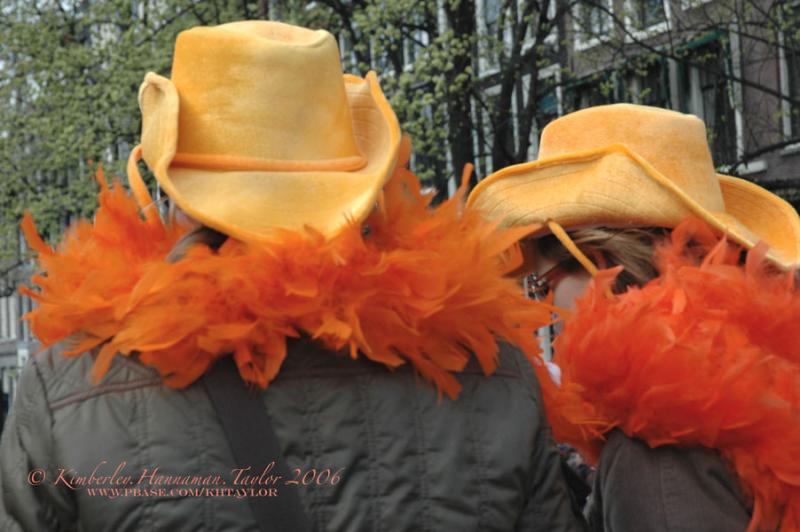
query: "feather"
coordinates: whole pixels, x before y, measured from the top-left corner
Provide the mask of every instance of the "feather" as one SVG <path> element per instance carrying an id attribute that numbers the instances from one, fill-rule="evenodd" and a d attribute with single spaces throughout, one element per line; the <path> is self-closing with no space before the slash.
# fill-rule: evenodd
<path id="1" fill-rule="evenodd" d="M 800 296 L 788 279 L 794 275 L 769 273 L 765 260 L 766 249 L 760 245 L 751 250 L 744 266 L 739 265 L 740 250 L 699 221 L 691 218 L 673 230 L 670 242 L 656 251 L 660 276 L 643 287 L 611 299 L 601 296 L 619 271 L 601 271 L 565 323 L 564 330 L 555 343 L 556 360 L 562 368 L 562 388 L 553 390 L 546 406 L 556 437 L 575 445 L 588 455 L 596 458 L 606 432 L 615 426 L 653 446 L 672 444 L 713 448 L 730 462 L 755 509 L 749 530 L 800 530 L 800 404 L 800 342 L 796 333 L 800 317 Z"/>
<path id="2" fill-rule="evenodd" d="M 362 355 L 391 369 L 408 363 L 441 393 L 455 399 L 461 387 L 452 373 L 463 369 L 471 357 L 477 357 L 484 374 L 496 369 L 499 339 L 521 346 L 533 362 L 539 359 L 535 330 L 551 321 L 551 306 L 526 299 L 515 280 L 502 277 L 509 264 L 505 249 L 524 232 L 500 228 L 463 204 L 469 168 L 455 197 L 430 209 L 431 196 L 422 193 L 418 180 L 404 165 L 410 155 L 410 142 L 404 140 L 397 168 L 385 187 L 379 207 L 365 222 L 371 231 L 365 238 L 360 225 L 351 223 L 342 233 L 328 241 L 310 227 L 300 231 L 276 230 L 268 243 L 246 243 L 229 239 L 216 253 L 200 245 L 191 248 L 184 259 L 171 264 L 164 259 L 187 229 L 152 217 L 153 208 L 144 217 L 134 198 L 117 182 L 99 191 L 99 207 L 93 223 L 83 221 L 72 226 L 54 252 L 39 239 L 30 217 L 23 224 L 26 236 L 39 254 L 40 275 L 33 278 L 37 290 L 26 290 L 39 304 L 27 317 L 44 346 L 66 341 L 75 347 L 64 355 L 77 356 L 83 348 L 101 348 L 92 373 L 98 380 L 110 369 L 114 355 L 137 356 L 142 363 L 155 368 L 169 387 L 184 387 L 197 380 L 220 356 L 234 356 L 242 380 L 262 388 L 275 378 L 286 355 L 286 339 L 303 335 L 316 339 L 332 351 L 346 350 L 353 359 Z M 135 193 L 144 209 L 149 207 L 149 197 L 137 181 Z"/>

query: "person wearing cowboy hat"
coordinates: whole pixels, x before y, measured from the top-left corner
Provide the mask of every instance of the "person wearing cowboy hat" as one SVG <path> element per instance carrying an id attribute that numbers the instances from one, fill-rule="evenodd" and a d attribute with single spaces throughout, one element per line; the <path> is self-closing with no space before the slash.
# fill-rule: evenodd
<path id="1" fill-rule="evenodd" d="M 800 304 L 794 273 L 800 262 L 800 217 L 788 203 L 748 181 L 715 173 L 702 120 L 690 115 L 630 103 L 583 109 L 553 121 L 543 130 L 538 160 L 505 168 L 486 178 L 472 191 L 467 204 L 510 227 L 530 227 L 522 244 L 527 259 L 515 274 L 534 272 L 527 280 L 531 294 L 567 309 L 554 345 L 554 359 L 561 369 L 559 384 L 543 382 L 547 413 L 557 440 L 571 443 L 599 464 L 591 501 L 586 511 L 592 529 L 611 531 L 669 531 L 800 530 L 800 343 L 797 336 Z"/>
<path id="2" fill-rule="evenodd" d="M 572 505 L 544 414 L 536 375 L 544 371 L 532 332 L 550 319 L 549 307 L 526 299 L 503 273 L 515 260 L 504 252 L 520 231 L 498 229 L 476 211 L 462 208 L 463 193 L 433 210 L 407 165 L 411 150 L 373 72 L 365 78 L 343 75 L 333 35 L 274 22 L 252 21 L 189 29 L 178 36 L 170 79 L 148 73 L 138 95 L 143 117 L 141 145 L 132 151 L 128 173 L 133 196 L 100 178 L 99 208 L 93 221 L 77 222 L 54 250 L 40 239 L 29 216 L 22 224 L 42 271 L 25 291 L 38 302 L 27 318 L 45 349 L 28 362 L 0 446 L 0 529 L 13 531 L 270 530 L 377 530 L 582 531 L 586 523 Z M 142 157 L 164 191 L 191 223 L 161 217 L 136 167 Z"/>

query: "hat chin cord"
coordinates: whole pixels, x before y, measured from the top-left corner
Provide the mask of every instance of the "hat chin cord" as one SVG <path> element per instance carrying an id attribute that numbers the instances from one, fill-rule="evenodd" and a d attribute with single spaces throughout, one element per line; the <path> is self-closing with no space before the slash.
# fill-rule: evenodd
<path id="1" fill-rule="evenodd" d="M 138 170 L 138 163 L 142 156 L 142 149 L 141 145 L 137 145 L 133 149 L 130 154 L 127 165 L 127 170 L 129 185 L 136 201 L 146 218 L 151 223 L 159 219 L 159 214 L 155 204 Z"/>
<path id="2" fill-rule="evenodd" d="M 561 225 L 554 221 L 548 221 L 547 224 L 553 234 L 560 242 L 579 262 L 589 274 L 594 277 L 598 274 L 598 269 L 592 261 L 581 251 Z"/>
<path id="3" fill-rule="evenodd" d="M 596 277 L 598 270 L 597 266 L 582 252 L 561 225 L 556 222 L 551 220 L 546 223 L 552 233 L 559 241 L 573 256 L 584 268 L 592 277 Z M 605 294 L 608 299 L 613 299 L 614 295 L 610 287 L 606 287 Z"/>

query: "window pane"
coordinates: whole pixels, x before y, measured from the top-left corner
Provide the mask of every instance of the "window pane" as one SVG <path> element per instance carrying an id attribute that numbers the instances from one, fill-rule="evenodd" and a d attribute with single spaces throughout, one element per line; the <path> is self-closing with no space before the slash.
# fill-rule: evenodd
<path id="1" fill-rule="evenodd" d="M 704 120 L 706 124 L 715 164 L 717 165 L 731 163 L 736 161 L 736 138 L 735 115 L 731 100 L 731 91 L 730 82 L 727 76 L 729 69 L 726 59 L 728 55 L 720 42 L 716 41 L 695 50 L 693 54 L 698 64 L 699 75 L 697 76 Z"/>
<path id="2" fill-rule="evenodd" d="M 566 113 L 571 112 L 593 106 L 614 103 L 613 91 L 612 91 L 608 80 L 601 77 L 596 77 L 581 82 L 565 91 L 564 105 Z"/>
<path id="3" fill-rule="evenodd" d="M 666 21 L 666 15 L 663 0 L 635 0 L 636 22 L 641 30 L 660 23 Z"/>
<path id="4" fill-rule="evenodd" d="M 791 113 L 791 133 L 793 137 L 800 136 L 800 102 L 800 71 L 800 35 L 795 32 L 787 31 L 785 34 L 785 55 L 787 63 L 789 94 L 793 104 L 790 105 Z"/>
<path id="5" fill-rule="evenodd" d="M 494 26 L 497 22 L 499 18 L 500 12 L 500 0 L 484 0 L 484 14 L 485 20 L 487 27 Z"/>
<path id="6" fill-rule="evenodd" d="M 577 7 L 577 15 L 580 32 L 584 40 L 600 37 L 607 35 L 609 31 L 609 16 L 607 12 L 593 1 L 589 2 L 581 2 Z"/>
<path id="7" fill-rule="evenodd" d="M 483 0 L 484 11 L 483 12 L 487 35 L 488 43 L 486 62 L 489 69 L 493 69 L 499 67 L 499 59 L 498 55 L 500 50 L 497 48 L 503 44 L 497 41 L 497 36 L 501 7 L 501 0 Z"/>
<path id="8" fill-rule="evenodd" d="M 555 91 L 552 90 L 540 97 L 537 103 L 537 121 L 542 126 L 556 118 L 558 113 L 557 98 Z"/>
<path id="9" fill-rule="evenodd" d="M 668 71 L 665 63 L 658 62 L 649 67 L 645 75 L 641 77 L 640 84 L 641 82 L 640 101 L 642 104 L 664 108 L 670 108 L 669 93 Z"/>

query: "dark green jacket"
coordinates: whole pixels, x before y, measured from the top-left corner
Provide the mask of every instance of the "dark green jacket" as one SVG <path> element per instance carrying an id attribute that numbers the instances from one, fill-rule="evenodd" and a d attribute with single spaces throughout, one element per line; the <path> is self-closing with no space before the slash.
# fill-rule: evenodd
<path id="1" fill-rule="evenodd" d="M 293 343 L 279 377 L 263 392 L 263 402 L 274 425 L 290 468 L 300 481 L 312 479 L 300 494 L 317 531 L 564 531 L 583 530 L 583 521 L 572 509 L 542 410 L 537 381 L 521 353 L 504 346 L 497 373 L 487 379 L 473 365 L 459 378 L 464 388 L 458 400 L 438 399 L 434 388 L 405 367 L 393 372 L 365 360 L 353 360 L 326 352 L 308 343 Z M 256 531 L 256 526 L 245 499 L 226 496 L 194 496 L 184 490 L 203 486 L 179 484 L 175 478 L 156 484 L 161 475 L 221 480 L 232 488 L 231 453 L 206 392 L 199 382 L 183 390 L 166 388 L 152 369 L 120 356 L 98 386 L 89 383 L 92 354 L 67 359 L 51 349 L 34 357 L 25 369 L 0 448 L 0 531 L 74 530 L 95 532 L 158 531 Z M 107 488 L 129 488 L 129 492 L 96 491 L 59 481 L 59 468 L 88 477 L 107 477 Z M 137 495 L 133 488 L 150 490 Z"/>
<path id="2" fill-rule="evenodd" d="M 650 448 L 642 441 L 628 437 L 618 430 L 611 432 L 601 455 L 593 493 L 586 511 L 592 532 L 744 532 L 749 524 L 750 516 L 732 470 L 721 457 L 710 449 L 669 446 Z"/>

